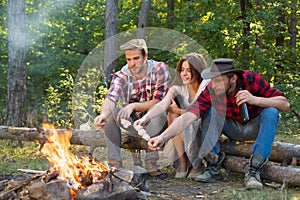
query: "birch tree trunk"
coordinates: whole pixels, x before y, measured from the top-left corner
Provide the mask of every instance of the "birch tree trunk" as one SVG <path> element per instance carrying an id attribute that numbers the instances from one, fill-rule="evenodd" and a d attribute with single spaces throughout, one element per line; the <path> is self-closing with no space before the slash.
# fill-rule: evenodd
<path id="1" fill-rule="evenodd" d="M 8 69 L 7 78 L 8 82 L 7 89 L 6 117 L 6 125 L 21 126 L 25 125 L 25 111 L 26 89 L 27 72 L 26 65 L 26 26 L 25 21 L 26 13 L 25 15 L 26 0 L 8 0 L 8 47 L 9 51 L 8 56 Z"/>

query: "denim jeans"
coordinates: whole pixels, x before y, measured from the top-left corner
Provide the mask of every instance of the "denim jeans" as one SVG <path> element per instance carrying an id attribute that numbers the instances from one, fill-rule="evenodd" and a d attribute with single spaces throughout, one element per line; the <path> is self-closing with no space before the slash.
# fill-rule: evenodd
<path id="1" fill-rule="evenodd" d="M 241 124 L 227 117 L 219 115 L 214 107 L 211 107 L 208 111 L 202 118 L 202 143 L 203 149 L 205 153 L 209 150 L 217 154 L 220 152 L 220 145 L 217 138 L 218 138 L 221 132 L 229 138 L 229 139 L 237 141 L 256 140 L 252 146 L 252 150 L 251 154 L 254 155 L 261 154 L 265 158 L 269 158 L 272 147 L 273 142 L 276 134 L 278 122 L 278 111 L 275 107 L 264 108 L 260 114 L 260 115 L 246 124 Z"/>
<path id="2" fill-rule="evenodd" d="M 107 155 L 108 159 L 112 159 L 118 161 L 122 161 L 120 150 L 122 140 L 120 127 L 128 132 L 128 134 L 138 137 L 140 137 L 137 132 L 132 125 L 127 128 L 122 127 L 121 123 L 117 120 L 116 119 L 117 114 L 119 110 L 120 109 L 116 108 L 106 121 L 107 121 L 107 123 L 104 128 L 104 133 L 106 141 L 107 147 Z M 167 127 L 165 126 L 167 123 L 166 118 L 166 114 L 165 112 L 150 121 L 146 128 L 146 132 L 152 137 L 156 136 L 163 132 L 163 130 Z M 158 160 L 159 156 L 157 151 L 151 151 L 147 149 L 146 150 L 146 155 L 144 160 L 146 161 L 150 159 L 153 159 Z M 132 114 L 130 119 L 129 120 L 133 124 L 134 121 L 138 119 L 134 114 Z"/>

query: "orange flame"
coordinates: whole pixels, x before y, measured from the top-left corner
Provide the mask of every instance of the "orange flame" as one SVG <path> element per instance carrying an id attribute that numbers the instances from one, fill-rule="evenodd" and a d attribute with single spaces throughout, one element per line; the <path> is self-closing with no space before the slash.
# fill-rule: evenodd
<path id="1" fill-rule="evenodd" d="M 82 179 L 91 178 L 92 183 L 99 181 L 107 175 L 108 169 L 104 164 L 98 163 L 93 160 L 91 161 L 87 156 L 78 158 L 78 157 L 69 151 L 70 145 L 70 140 L 72 136 L 72 132 L 70 130 L 66 130 L 62 133 L 58 133 L 52 124 L 43 124 L 42 126 L 47 133 L 45 136 L 47 140 L 41 149 L 42 154 L 43 153 L 50 163 L 51 167 L 54 170 L 59 173 L 58 179 L 67 180 L 70 185 L 71 191 L 72 196 L 76 194 L 77 190 L 86 186 L 85 180 Z"/>

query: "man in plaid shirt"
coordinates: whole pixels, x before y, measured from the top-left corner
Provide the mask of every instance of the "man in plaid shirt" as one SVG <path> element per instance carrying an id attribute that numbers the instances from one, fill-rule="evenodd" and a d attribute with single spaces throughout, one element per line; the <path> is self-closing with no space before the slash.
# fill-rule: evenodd
<path id="1" fill-rule="evenodd" d="M 110 165 L 118 168 L 122 166 L 122 161 L 120 153 L 121 140 L 120 121 L 121 119 L 125 119 L 131 121 L 131 124 L 138 119 L 154 105 L 162 99 L 167 90 L 170 77 L 168 67 L 165 63 L 152 60 L 148 60 L 148 53 L 146 43 L 143 39 L 132 39 L 120 47 L 125 53 L 127 63 L 121 70 L 113 74 L 112 81 L 108 92 L 102 105 L 101 114 L 95 118 L 94 122 L 98 127 L 99 129 L 104 130 L 107 146 L 107 154 Z M 152 120 L 145 129 L 150 136 L 155 136 L 161 133 L 166 121 L 166 115 L 164 112 L 163 114 Z M 158 153 L 150 151 L 146 153 L 145 162 L 145 168 L 155 173 L 158 169 L 156 162 L 158 159 Z M 129 131 L 128 133 L 138 136 L 137 132 L 133 126 L 125 127 L 121 127 Z M 121 108 L 116 107 L 121 103 Z"/>
<path id="2" fill-rule="evenodd" d="M 234 61 L 231 59 L 217 59 L 213 61 L 212 67 L 205 69 L 201 75 L 203 79 L 211 79 L 211 82 L 198 98 L 198 101 L 189 108 L 189 112 L 181 116 L 176 123 L 172 123 L 161 135 L 149 140 L 148 145 L 151 150 L 156 150 L 162 147 L 168 139 L 181 132 L 180 130 L 199 117 L 201 117 L 202 135 L 201 156 L 205 157 L 207 162 L 207 166 L 203 172 L 195 178 L 196 181 L 203 182 L 209 182 L 221 178 L 221 164 L 225 155 L 221 153 L 218 139 L 221 132 L 230 139 L 238 141 L 256 140 L 252 147 L 252 155 L 250 159 L 250 165 L 248 173 L 245 176 L 245 184 L 247 189 L 256 188 L 262 188 L 259 171 L 267 161 L 269 156 L 276 133 L 278 121 L 278 111 L 286 111 L 291 107 L 287 99 L 282 92 L 272 87 L 257 73 L 246 70 L 239 70 L 234 68 Z M 248 119 L 241 115 L 241 107 L 245 102 L 247 105 L 249 117 Z M 178 130 L 179 122 L 181 125 Z"/>

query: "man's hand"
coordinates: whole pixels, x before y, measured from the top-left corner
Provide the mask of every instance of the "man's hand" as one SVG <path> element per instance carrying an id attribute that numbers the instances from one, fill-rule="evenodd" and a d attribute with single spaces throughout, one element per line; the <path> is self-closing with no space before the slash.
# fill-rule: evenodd
<path id="1" fill-rule="evenodd" d="M 256 105 L 256 97 L 252 95 L 249 91 L 245 90 L 241 90 L 235 95 L 236 99 L 236 102 L 238 106 L 239 106 L 244 103 L 247 103 L 251 105 Z"/>
<path id="2" fill-rule="evenodd" d="M 119 112 L 118 113 L 117 119 L 129 119 L 130 117 L 130 116 L 134 110 L 134 108 L 133 104 L 129 104 L 125 106 L 126 107 L 121 108 Z"/>
<path id="3" fill-rule="evenodd" d="M 98 115 L 94 120 L 94 124 L 101 130 L 103 130 L 105 125 L 106 125 L 106 120 L 104 116 L 100 115 Z"/>
<path id="4" fill-rule="evenodd" d="M 160 135 L 158 136 L 157 136 L 153 138 L 150 139 L 147 144 L 149 149 L 152 151 L 156 151 L 161 149 L 164 146 L 165 142 L 162 136 Z"/>

